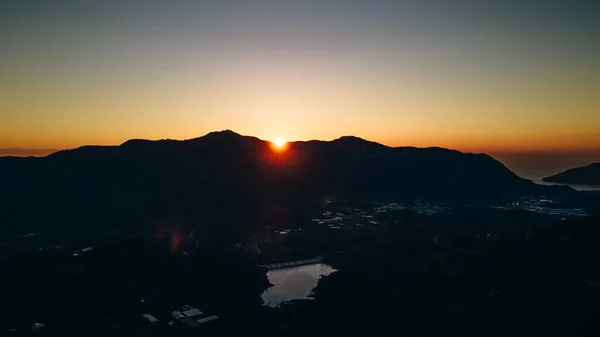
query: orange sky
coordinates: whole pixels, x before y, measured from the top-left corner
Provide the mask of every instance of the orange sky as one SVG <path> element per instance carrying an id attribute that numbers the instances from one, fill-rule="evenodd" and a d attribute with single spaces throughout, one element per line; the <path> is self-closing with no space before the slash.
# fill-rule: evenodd
<path id="1" fill-rule="evenodd" d="M 185 139 L 197 137 L 212 131 L 227 129 L 269 140 L 282 137 L 288 140 L 332 139 L 350 134 L 393 146 L 437 146 L 476 152 L 578 151 L 600 149 L 600 45 L 597 38 L 598 22 L 585 1 L 550 1 L 542 7 L 513 0 L 475 4 L 471 1 L 458 0 L 451 5 L 441 1 L 353 1 L 273 1 L 156 3 L 143 6 L 127 2 L 100 2 L 86 7 L 70 1 L 56 0 L 52 6 L 28 6 L 14 0 L 0 14 L 0 148 L 61 149 L 90 144 L 116 145 L 132 138 L 162 139 Z"/>
<path id="2" fill-rule="evenodd" d="M 258 74 L 249 71 L 232 74 L 220 74 L 218 78 L 178 83 L 172 87 L 146 88 L 143 83 L 133 88 L 111 87 L 110 82 L 96 90 L 65 85 L 14 84 L 6 91 L 0 91 L 0 108 L 4 113 L 0 127 L 0 148 L 71 148 L 87 144 L 116 145 L 132 138 L 160 139 L 164 138 L 185 139 L 197 137 L 212 131 L 227 129 L 269 140 L 282 137 L 288 140 L 334 139 L 344 135 L 352 135 L 394 146 L 438 146 L 476 152 L 515 151 L 581 150 L 600 148 L 600 115 L 596 112 L 600 104 L 600 95 L 594 95 L 595 87 L 573 96 L 548 84 L 548 98 L 524 97 L 522 93 L 515 93 L 505 98 L 493 98 L 472 88 L 464 92 L 429 86 L 394 88 L 394 82 L 374 88 L 364 85 L 361 80 L 341 80 L 333 75 L 329 77 L 289 74 L 284 70 L 271 77 L 266 70 Z M 516 91 L 526 89 L 515 83 Z"/>

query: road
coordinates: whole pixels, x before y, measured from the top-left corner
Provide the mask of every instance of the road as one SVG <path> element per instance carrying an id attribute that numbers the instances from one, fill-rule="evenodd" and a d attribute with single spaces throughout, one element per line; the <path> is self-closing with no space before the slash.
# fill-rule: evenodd
<path id="1" fill-rule="evenodd" d="M 321 262 L 324 258 L 321 256 L 315 258 L 302 260 L 284 262 L 265 265 L 261 265 L 259 266 L 270 270 L 273 269 L 277 269 L 291 267 L 299 266 L 317 263 Z"/>
<path id="2" fill-rule="evenodd" d="M 497 258 L 484 253 L 479 252 L 465 249 L 451 245 L 445 244 L 440 242 L 439 240 L 442 235 L 443 234 L 439 234 L 432 238 L 433 243 L 441 247 L 459 252 L 466 254 L 473 255 L 500 262 L 507 262 Z"/>
<path id="3" fill-rule="evenodd" d="M 196 231 L 196 229 L 194 229 L 189 235 L 195 242 L 198 247 L 199 245 L 199 244 L 197 240 L 194 236 L 194 234 Z"/>
<path id="4" fill-rule="evenodd" d="M 506 263 L 510 263 L 508 261 L 502 260 L 484 253 L 479 252 L 465 249 L 451 245 L 445 244 L 440 242 L 439 238 L 443 235 L 438 233 L 432 240 L 434 244 L 441 247 L 452 250 L 462 253 L 481 257 L 495 261 Z M 582 282 L 588 286 L 596 288 L 600 287 L 600 282 L 594 281 L 589 279 L 576 276 L 564 276 L 560 279 L 571 279 L 576 280 Z"/>

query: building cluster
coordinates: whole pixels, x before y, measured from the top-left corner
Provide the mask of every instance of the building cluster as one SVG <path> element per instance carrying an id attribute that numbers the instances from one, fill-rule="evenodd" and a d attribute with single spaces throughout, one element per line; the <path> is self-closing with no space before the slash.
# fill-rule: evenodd
<path id="1" fill-rule="evenodd" d="M 533 197 L 521 197 L 520 199 L 501 206 L 492 206 L 493 208 L 505 210 L 515 209 L 556 216 L 584 216 L 588 215 L 586 211 L 580 208 L 566 208 L 560 207 L 560 204 L 552 200 Z"/>
<path id="2" fill-rule="evenodd" d="M 334 213 L 330 211 L 329 211 L 322 213 L 322 219 L 320 218 L 316 218 L 312 219 L 313 222 L 317 222 L 319 224 L 326 224 L 329 228 L 336 229 L 340 229 L 346 225 L 344 224 L 346 223 L 340 222 L 346 218 L 346 215 L 342 213 Z"/>
<path id="3" fill-rule="evenodd" d="M 93 248 L 91 247 L 87 247 L 82 249 L 81 249 L 73 253 L 73 256 L 80 256 L 86 253 L 93 251 Z"/>
<path id="4" fill-rule="evenodd" d="M 171 312 L 170 317 L 172 319 L 168 319 L 166 314 L 164 319 L 165 319 L 168 325 L 172 326 L 179 322 L 188 326 L 193 327 L 197 327 L 205 323 L 218 319 L 220 317 L 213 315 L 208 315 L 204 313 L 197 308 L 186 304 L 178 310 Z M 151 323 L 156 323 L 160 320 L 153 315 L 149 313 L 145 313 L 141 316 Z"/>
<path id="5" fill-rule="evenodd" d="M 152 315 L 148 313 L 141 315 L 149 321 L 153 323 L 159 322 L 157 321 L 159 320 Z"/>
<path id="6" fill-rule="evenodd" d="M 384 225 L 379 221 L 375 221 L 374 217 L 381 217 L 387 212 L 407 210 L 418 214 L 429 215 L 433 215 L 451 210 L 448 206 L 441 204 L 422 203 L 419 199 L 411 203 L 399 203 L 395 202 L 389 203 L 374 203 L 374 207 L 370 209 L 364 209 L 356 208 L 351 210 L 347 210 L 342 213 L 338 213 L 330 211 L 325 212 L 320 216 L 311 220 L 320 225 L 325 225 L 332 229 L 336 229 Z"/>
<path id="7" fill-rule="evenodd" d="M 445 212 L 450 210 L 450 207 L 444 204 L 436 204 L 424 202 L 424 203 L 417 199 L 412 206 L 408 207 L 408 209 L 418 214 L 426 215 L 430 216 Z"/>
<path id="8" fill-rule="evenodd" d="M 218 319 L 218 316 L 205 314 L 197 308 L 186 304 L 179 310 L 171 312 L 171 315 L 175 320 L 192 327 L 196 327 L 202 324 Z"/>
<path id="9" fill-rule="evenodd" d="M 452 208 L 446 205 L 441 203 L 440 204 L 425 202 L 423 202 L 419 199 L 414 200 L 414 201 L 406 203 L 396 203 L 396 202 L 384 204 L 380 204 L 374 208 L 374 213 L 385 213 L 391 211 L 398 211 L 407 210 L 415 213 L 429 216 L 448 211 Z"/>

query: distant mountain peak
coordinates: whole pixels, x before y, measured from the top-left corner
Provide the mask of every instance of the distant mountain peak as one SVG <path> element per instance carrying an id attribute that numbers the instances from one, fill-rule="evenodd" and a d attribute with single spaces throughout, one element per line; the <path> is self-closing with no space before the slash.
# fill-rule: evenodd
<path id="1" fill-rule="evenodd" d="M 345 147 L 358 148 L 358 147 L 363 148 L 369 147 L 378 148 L 385 148 L 386 146 L 379 143 L 374 142 L 366 140 L 362 138 L 354 136 L 343 136 L 332 141 L 332 143 L 336 144 L 340 144 Z"/>
<path id="2" fill-rule="evenodd" d="M 209 132 L 209 133 L 203 136 L 187 140 L 190 141 L 198 141 L 203 140 L 220 141 L 218 140 L 228 141 L 236 139 L 240 139 L 245 137 L 229 129 L 225 129 L 227 130 Z"/>
<path id="3" fill-rule="evenodd" d="M 137 144 L 143 144 L 152 142 L 150 141 L 152 140 L 140 139 L 129 139 L 120 145 L 121 147 L 125 146 L 129 146 Z"/>
<path id="4" fill-rule="evenodd" d="M 212 136 L 241 136 L 241 135 L 229 129 L 225 129 L 225 130 L 218 131 L 214 131 L 207 134 L 203 137 Z"/>
<path id="5" fill-rule="evenodd" d="M 346 135 L 347 136 L 342 136 L 334 140 L 335 141 L 357 141 L 370 142 L 362 138 L 356 136 Z"/>

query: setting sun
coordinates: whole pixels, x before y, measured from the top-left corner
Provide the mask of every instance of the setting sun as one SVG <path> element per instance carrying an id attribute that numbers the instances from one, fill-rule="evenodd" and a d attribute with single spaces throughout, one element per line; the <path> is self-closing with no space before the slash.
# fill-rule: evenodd
<path id="1" fill-rule="evenodd" d="M 285 147 L 286 143 L 287 143 L 285 139 L 281 138 L 276 138 L 273 143 L 277 149 L 278 148 L 281 149 Z"/>

